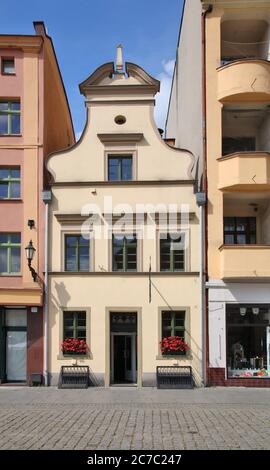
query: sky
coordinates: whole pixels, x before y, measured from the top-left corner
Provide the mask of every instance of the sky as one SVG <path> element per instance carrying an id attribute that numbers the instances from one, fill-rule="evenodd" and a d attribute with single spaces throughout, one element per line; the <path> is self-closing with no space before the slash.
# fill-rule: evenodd
<path id="1" fill-rule="evenodd" d="M 79 91 L 78 85 L 98 67 L 104 63 L 114 61 L 116 57 L 116 47 L 120 42 L 123 46 L 123 52 L 124 60 L 138 64 L 145 69 L 148 73 L 161 81 L 161 91 L 157 96 L 155 115 L 157 125 L 164 129 L 176 52 L 176 48 L 183 5 L 183 0 L 30 0 L 16 0 L 4 2 L 0 0 L 1 5 L 0 26 L 0 34 L 34 34 L 33 21 L 43 20 L 49 33 L 52 38 L 69 101 L 73 120 L 76 137 L 80 136 L 85 124 L 85 113 L 84 100 Z"/>

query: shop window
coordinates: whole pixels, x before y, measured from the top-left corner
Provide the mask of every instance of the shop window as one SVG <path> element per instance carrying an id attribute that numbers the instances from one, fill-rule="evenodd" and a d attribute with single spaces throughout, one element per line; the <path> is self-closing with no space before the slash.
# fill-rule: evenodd
<path id="1" fill-rule="evenodd" d="M 256 217 L 224 217 L 224 245 L 236 245 L 238 244 L 243 245 L 252 244 L 256 244 Z"/>
<path id="2" fill-rule="evenodd" d="M 227 305 L 227 358 L 228 378 L 265 378 L 270 377 L 270 305 Z"/>

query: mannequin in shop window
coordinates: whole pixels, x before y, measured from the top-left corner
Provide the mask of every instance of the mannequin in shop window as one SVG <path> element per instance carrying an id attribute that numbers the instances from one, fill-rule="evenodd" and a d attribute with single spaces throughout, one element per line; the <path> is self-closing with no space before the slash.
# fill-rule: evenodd
<path id="1" fill-rule="evenodd" d="M 237 342 L 233 344 L 231 348 L 232 354 L 233 364 L 233 368 L 241 368 L 242 365 L 245 360 L 244 355 L 244 349 L 240 341 L 237 341 Z"/>

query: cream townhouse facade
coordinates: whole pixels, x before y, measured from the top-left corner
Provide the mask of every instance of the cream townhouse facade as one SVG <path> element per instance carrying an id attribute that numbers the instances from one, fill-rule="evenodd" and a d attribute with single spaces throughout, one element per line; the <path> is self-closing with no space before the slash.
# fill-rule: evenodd
<path id="1" fill-rule="evenodd" d="M 48 372 L 51 384 L 57 384 L 61 366 L 70 364 L 89 365 L 92 383 L 107 386 L 116 385 L 152 386 L 156 384 L 156 366 L 161 365 L 191 365 L 196 385 L 201 386 L 204 374 L 202 356 L 201 254 L 200 209 L 196 203 L 193 156 L 191 152 L 174 148 L 163 141 L 154 121 L 155 96 L 161 84 L 137 65 L 122 61 L 122 48 L 118 47 L 116 67 L 113 62 L 102 65 L 79 86 L 85 98 L 87 121 L 81 138 L 74 146 L 49 156 L 46 164 L 51 177 L 52 200 L 49 211 L 48 308 Z M 161 348 L 160 342 L 165 338 L 178 336 L 189 348 L 180 354 Z M 68 351 L 62 344 L 71 338 L 84 342 L 89 347 L 82 353 Z"/>

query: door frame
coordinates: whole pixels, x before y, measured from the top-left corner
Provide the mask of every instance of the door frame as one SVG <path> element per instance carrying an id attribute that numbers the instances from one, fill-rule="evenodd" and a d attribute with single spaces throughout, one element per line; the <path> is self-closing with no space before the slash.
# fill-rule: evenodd
<path id="1" fill-rule="evenodd" d="M 137 332 L 132 332 L 134 333 L 128 332 L 111 332 L 110 335 L 110 385 L 117 385 L 117 382 L 116 384 L 112 381 L 112 377 L 114 380 L 114 344 L 113 340 L 115 336 L 122 336 L 134 338 L 136 335 L 137 337 Z M 137 365 L 137 369 L 135 369 L 135 371 L 137 370 L 137 378 L 138 376 L 138 353 L 136 359 Z M 126 385 L 137 385 L 137 380 L 130 383 L 131 384 L 127 383 Z M 134 347 L 135 351 L 134 351 L 136 354 L 136 349 L 135 344 L 136 344 L 133 340 L 131 348 Z M 122 383 L 118 385 L 125 385 L 125 382 Z M 132 371 L 134 372 L 133 368 Z"/>
<path id="2" fill-rule="evenodd" d="M 111 387 L 111 381 L 110 379 L 111 375 L 111 342 L 110 319 L 111 313 L 117 312 L 126 314 L 135 313 L 137 314 L 137 383 L 131 384 L 138 387 L 142 387 L 142 307 L 106 307 L 105 316 L 105 362 L 105 387 Z M 125 335 L 124 332 L 119 334 Z"/>

